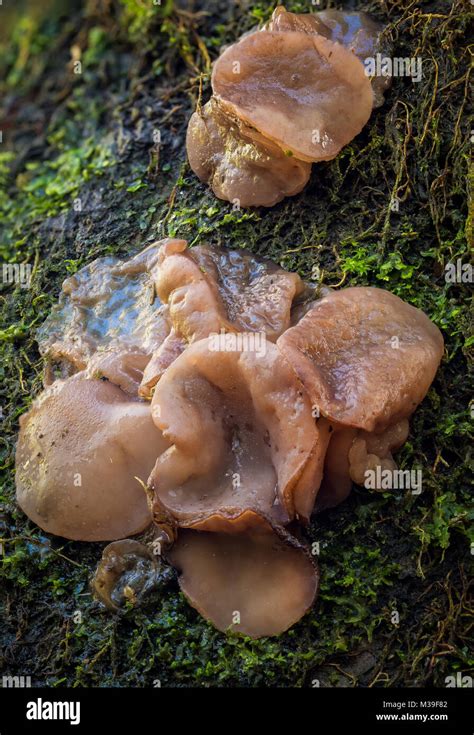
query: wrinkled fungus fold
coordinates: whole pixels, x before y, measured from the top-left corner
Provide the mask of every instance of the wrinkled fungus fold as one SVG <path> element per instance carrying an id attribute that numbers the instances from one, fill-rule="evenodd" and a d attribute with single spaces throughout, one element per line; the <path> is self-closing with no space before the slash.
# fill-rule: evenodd
<path id="1" fill-rule="evenodd" d="M 278 346 L 290 362 L 303 383 L 313 403 L 317 405 L 323 415 L 335 423 L 369 431 L 380 431 L 410 415 L 425 396 L 433 380 L 443 353 L 443 340 L 440 332 L 424 313 L 388 291 L 370 287 L 349 287 L 329 294 L 315 303 L 297 324 L 286 331 L 278 340 Z"/>
<path id="2" fill-rule="evenodd" d="M 252 29 L 234 43 L 223 48 L 213 67 L 211 80 L 213 95 L 204 106 L 199 105 L 189 121 L 186 142 L 189 164 L 200 180 L 209 184 L 216 196 L 240 207 L 257 206 L 271 207 L 286 197 L 298 194 L 309 180 L 312 162 L 330 161 L 360 132 L 369 119 L 373 108 L 383 104 L 383 94 L 391 83 L 388 75 L 368 76 L 377 58 L 387 52 L 382 26 L 365 13 L 328 10 L 317 13 L 294 14 L 279 6 L 261 29 Z"/>
<path id="3" fill-rule="evenodd" d="M 320 36 L 291 31 L 279 32 L 269 31 L 250 35 L 227 49 L 214 64 L 212 79 L 214 94 L 221 107 L 278 145 L 283 151 L 304 161 L 312 162 L 331 159 L 360 132 L 370 116 L 373 106 L 373 94 L 370 82 L 359 59 L 342 45 Z"/>
<path id="4" fill-rule="evenodd" d="M 205 246 L 198 246 L 189 249 L 178 240 L 161 246 L 158 263 L 154 270 L 156 291 L 169 310 L 170 320 L 175 331 L 189 342 L 200 339 L 220 330 L 236 332 L 262 332 L 270 341 L 275 341 L 290 324 L 292 302 L 304 289 L 304 284 L 297 274 L 288 272 L 269 260 L 256 257 L 244 251 Z"/>
<path id="5" fill-rule="evenodd" d="M 256 637 L 280 634 L 300 619 L 316 599 L 319 572 L 300 534 L 313 514 L 342 503 L 355 483 L 365 485 L 367 472 L 396 470 L 394 454 L 408 438 L 409 418 L 430 387 L 443 353 L 443 336 L 425 314 L 384 289 L 362 287 L 316 290 L 295 274 L 249 252 L 204 245 L 188 248 L 185 240 L 167 239 L 152 244 L 130 259 L 100 258 L 66 280 L 57 305 L 37 334 L 47 370 L 46 387 L 21 419 L 16 458 L 17 499 L 24 512 L 45 531 L 73 540 L 114 542 L 106 548 L 93 582 L 94 595 L 111 610 L 157 596 L 173 574 L 167 564 L 178 568 L 181 589 L 192 606 L 219 629 Z M 152 523 L 155 534 L 151 548 L 127 537 L 146 530 Z"/>
<path id="6" fill-rule="evenodd" d="M 311 165 L 294 157 L 289 156 L 275 144 L 261 136 L 257 138 L 243 123 L 235 121 L 221 110 L 216 99 L 212 98 L 200 111 L 193 114 L 188 125 L 186 142 L 190 165 L 200 180 L 209 184 L 217 197 L 234 203 L 242 207 L 257 206 L 271 207 L 287 196 L 292 196 L 302 191 L 309 179 L 311 171 Z"/>
<path id="7" fill-rule="evenodd" d="M 320 482 L 327 440 L 327 431 L 320 428 L 313 417 L 311 405 L 296 375 L 273 343 L 267 343 L 262 354 L 235 344 L 233 351 L 214 351 L 208 339 L 204 339 L 187 348 L 159 381 L 151 405 L 153 420 L 171 446 L 158 459 L 149 480 L 157 504 L 178 520 L 181 526 L 190 525 L 209 528 L 213 513 L 232 516 L 250 509 L 269 517 L 279 524 L 287 523 L 296 516 L 308 521 Z"/>

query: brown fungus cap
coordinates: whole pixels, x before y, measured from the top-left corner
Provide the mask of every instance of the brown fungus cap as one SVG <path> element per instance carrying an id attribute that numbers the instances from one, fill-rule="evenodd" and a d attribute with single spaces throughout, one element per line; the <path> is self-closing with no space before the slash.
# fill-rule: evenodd
<path id="1" fill-rule="evenodd" d="M 270 21 L 264 25 L 262 30 L 279 31 L 298 31 L 310 34 L 318 34 L 333 41 L 337 41 L 351 51 L 364 63 L 366 59 L 374 59 L 377 55 L 389 52 L 389 46 L 383 38 L 383 26 L 364 12 L 329 9 L 315 13 L 298 14 L 287 12 L 283 6 L 279 6 L 275 10 Z M 391 84 L 391 78 L 383 76 L 376 76 L 372 81 L 372 86 L 374 93 L 374 106 L 378 107 L 383 104 L 384 100 L 383 94 Z"/>
<path id="2" fill-rule="evenodd" d="M 220 630 L 238 632 L 254 638 L 277 635 L 288 629 L 302 617 L 312 605 L 318 589 L 318 571 L 306 548 L 283 529 L 273 527 L 268 520 L 260 518 L 238 533 L 206 532 L 181 529 L 176 543 L 167 555 L 168 560 L 180 571 L 179 584 L 188 601 L 204 617 Z"/>
<path id="3" fill-rule="evenodd" d="M 411 415 L 426 394 L 433 380 L 443 353 L 443 339 L 439 330 L 422 311 L 408 304 L 390 292 L 381 289 L 366 287 L 352 287 L 332 293 L 315 303 L 297 325 L 287 330 L 278 340 L 278 346 L 291 364 L 305 386 L 312 402 L 319 407 L 320 413 L 336 424 L 378 432 Z"/>
<path id="4" fill-rule="evenodd" d="M 18 503 L 25 513 L 45 531 L 74 540 L 93 541 L 112 540 L 135 534 L 145 529 L 151 521 L 144 485 L 157 457 L 167 446 L 152 421 L 148 404 L 132 400 L 119 388 L 108 381 L 84 379 L 80 374 L 65 381 L 58 380 L 40 396 L 26 415 L 22 416 L 16 458 L 16 482 Z"/>
<path id="5" fill-rule="evenodd" d="M 373 105 L 373 94 L 370 82 L 359 59 L 342 45 L 320 36 L 299 32 L 262 31 L 250 35 L 228 48 L 214 64 L 212 76 L 213 91 L 222 109 L 241 120 L 278 145 L 286 153 L 305 161 L 330 160 L 361 131 L 370 116 Z"/>
<path id="6" fill-rule="evenodd" d="M 205 245 L 188 248 L 182 240 L 180 244 L 173 243 L 162 248 L 154 273 L 157 292 L 162 301 L 169 306 L 170 320 L 175 331 L 190 342 L 200 339 L 220 330 L 262 332 L 273 342 L 290 326 L 292 300 L 304 291 L 304 285 L 298 274 L 288 272 L 269 260 L 261 258 L 243 250 L 235 250 Z"/>
<path id="7" fill-rule="evenodd" d="M 257 206 L 271 207 L 287 196 L 292 196 L 300 192 L 309 180 L 312 165 L 285 154 L 278 146 L 267 141 L 253 139 L 244 125 L 239 124 L 221 110 L 213 97 L 203 108 L 192 115 L 187 132 L 186 145 L 189 162 L 192 169 L 201 180 L 209 184 L 217 197 L 237 204 L 242 207 Z"/>
<path id="8" fill-rule="evenodd" d="M 188 249 L 184 241 L 170 241 L 161 248 L 153 270 L 156 290 L 168 310 L 171 332 L 155 352 L 145 370 L 139 393 L 142 397 L 150 398 L 154 387 L 166 369 L 185 348 L 187 344 L 220 332 L 258 332 L 266 339 L 275 341 L 291 323 L 292 302 L 304 291 L 304 284 L 297 274 L 288 272 L 267 259 L 259 258 L 247 252 L 203 245 Z"/>
<path id="9" fill-rule="evenodd" d="M 211 529 L 210 518 L 217 514 L 231 519 L 250 509 L 284 524 L 296 516 L 307 521 L 314 503 L 314 498 L 320 483 L 328 433 L 315 422 L 309 401 L 299 381 L 274 344 L 267 342 L 261 346 L 262 353 L 241 344 L 227 344 L 228 338 L 238 340 L 242 335 L 226 334 L 226 344 L 220 343 L 215 350 L 211 340 L 202 340 L 188 347 L 168 369 L 157 385 L 152 402 L 152 413 L 155 423 L 171 446 L 158 459 L 148 482 L 155 494 L 155 507 L 160 512 L 164 509 L 182 525 Z"/>

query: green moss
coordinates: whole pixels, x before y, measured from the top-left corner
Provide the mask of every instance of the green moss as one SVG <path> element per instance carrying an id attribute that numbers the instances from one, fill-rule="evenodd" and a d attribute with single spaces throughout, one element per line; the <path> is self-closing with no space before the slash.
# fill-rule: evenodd
<path id="1" fill-rule="evenodd" d="M 165 18 L 171 14 L 173 10 L 173 4 L 172 0 L 162 0 L 159 2 L 144 2 L 141 0 L 119 0 L 119 7 L 121 11 L 119 16 L 121 25 L 126 31 L 131 41 L 138 42 L 142 42 L 143 38 L 150 34 L 157 22 Z"/>

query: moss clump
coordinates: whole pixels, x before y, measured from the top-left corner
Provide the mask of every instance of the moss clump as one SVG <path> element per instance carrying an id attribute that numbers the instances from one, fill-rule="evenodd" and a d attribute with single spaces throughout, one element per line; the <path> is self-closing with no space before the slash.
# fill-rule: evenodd
<path id="1" fill-rule="evenodd" d="M 189 686 L 444 685 L 445 676 L 472 667 L 468 646 L 467 566 L 471 558 L 472 514 L 466 468 L 473 459 L 470 374 L 472 341 L 469 322 L 469 284 L 445 282 L 445 264 L 467 259 L 467 159 L 471 126 L 466 114 L 468 58 L 465 44 L 468 4 L 435 0 L 408 7 L 403 1 L 364 4 L 363 8 L 387 23 L 397 56 L 423 58 L 423 79 L 418 85 L 405 78 L 395 79 L 385 105 L 374 113 L 365 129 L 333 162 L 317 165 L 304 193 L 269 210 L 239 211 L 218 200 L 191 174 L 183 153 L 186 123 L 198 99 L 208 97 L 210 63 L 222 45 L 271 15 L 271 4 L 255 2 L 244 13 L 241 4 L 215 0 L 189 14 L 176 2 L 155 7 L 137 0 L 117 0 L 106 14 L 101 3 L 79 2 L 66 21 L 51 11 L 37 17 L 25 42 L 20 18 L 10 19 L 15 40 L 1 61 L 10 85 L 4 111 L 9 121 L 0 158 L 0 257 L 33 265 L 30 289 L 3 285 L 0 297 L 0 403 L 3 413 L 0 451 L 3 540 L 0 637 L 6 673 L 30 672 L 36 685 Z M 319 542 L 322 578 L 321 595 L 316 607 L 297 626 L 277 639 L 252 641 L 217 633 L 189 607 L 173 584 L 146 606 L 115 617 L 99 609 L 89 594 L 89 579 L 100 556 L 102 545 L 73 543 L 45 536 L 18 511 L 14 499 L 14 449 L 19 418 L 41 387 L 41 367 L 33 332 L 47 315 L 65 277 L 101 254 L 131 254 L 155 238 L 177 234 L 195 243 L 207 240 L 265 254 L 305 277 L 313 274 L 326 284 L 368 284 L 388 288 L 431 315 L 446 338 L 445 360 L 427 397 L 413 418 L 410 439 L 399 454 L 401 468 L 423 468 L 423 492 L 419 497 L 400 492 L 373 495 L 358 488 L 344 505 L 315 519 L 307 533 L 311 542 Z M 73 73 L 70 48 L 82 64 L 81 74 Z M 307 3 L 286 2 L 289 10 L 307 11 Z"/>

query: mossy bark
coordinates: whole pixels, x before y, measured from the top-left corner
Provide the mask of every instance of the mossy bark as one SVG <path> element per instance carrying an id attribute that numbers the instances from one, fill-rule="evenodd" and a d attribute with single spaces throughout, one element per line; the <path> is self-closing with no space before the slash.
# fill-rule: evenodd
<path id="1" fill-rule="evenodd" d="M 34 684 L 100 686 L 186 686 L 445 685 L 445 677 L 472 667 L 468 646 L 467 570 L 473 541 L 467 475 L 472 443 L 469 311 L 470 284 L 446 282 L 445 265 L 468 260 L 467 165 L 471 126 L 467 113 L 469 2 L 351 2 L 386 23 L 397 57 L 421 57 L 424 70 L 420 83 L 397 77 L 383 107 L 375 111 L 363 132 L 333 162 L 316 165 L 307 190 L 269 210 L 234 211 L 197 181 L 186 162 L 184 140 L 187 121 L 199 98 L 208 99 L 210 64 L 220 47 L 271 14 L 271 3 L 246 1 L 164 2 L 156 6 L 134 0 L 50 2 L 16 4 L 16 12 L 0 7 L 4 22 L 0 42 L 3 142 L 0 147 L 0 257 L 6 262 L 31 265 L 30 288 L 3 284 L 0 299 L 0 356 L 2 549 L 0 643 L 2 673 L 31 675 Z M 445 359 L 430 392 L 412 420 L 410 439 L 399 454 L 400 467 L 423 469 L 423 493 L 417 496 L 399 490 L 377 495 L 358 488 L 342 506 L 315 519 L 307 536 L 320 544 L 321 595 L 312 612 L 282 637 L 257 642 L 218 633 L 187 605 L 174 583 L 145 607 L 114 616 L 100 608 L 89 593 L 89 582 L 103 545 L 74 543 L 43 535 L 16 507 L 14 497 L 14 451 L 19 419 L 41 388 L 42 368 L 33 335 L 58 295 L 63 278 L 104 253 L 128 255 L 165 234 L 253 250 L 326 284 L 368 284 L 386 288 L 427 312 L 443 332 L 446 342 Z M 287 0 L 287 10 L 307 11 L 311 4 Z"/>

